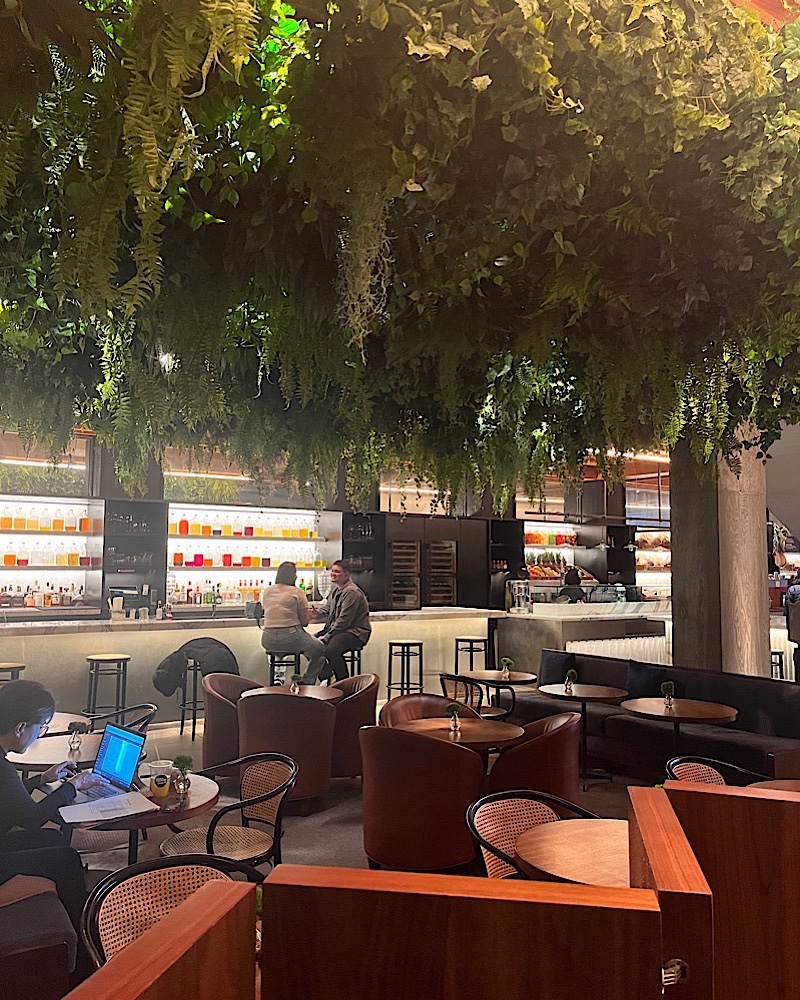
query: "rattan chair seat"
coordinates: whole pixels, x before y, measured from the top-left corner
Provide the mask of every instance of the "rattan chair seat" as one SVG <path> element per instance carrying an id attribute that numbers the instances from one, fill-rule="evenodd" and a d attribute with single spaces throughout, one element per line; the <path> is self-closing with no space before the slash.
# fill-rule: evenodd
<path id="1" fill-rule="evenodd" d="M 258 856 L 271 850 L 274 838 L 267 832 L 261 829 L 243 827 L 232 825 L 218 825 L 214 835 L 214 853 L 219 856 L 239 860 L 247 860 Z M 161 843 L 160 852 L 162 856 L 176 856 L 186 854 L 202 853 L 206 851 L 206 843 L 207 827 L 199 827 L 187 830 L 168 838 Z"/>

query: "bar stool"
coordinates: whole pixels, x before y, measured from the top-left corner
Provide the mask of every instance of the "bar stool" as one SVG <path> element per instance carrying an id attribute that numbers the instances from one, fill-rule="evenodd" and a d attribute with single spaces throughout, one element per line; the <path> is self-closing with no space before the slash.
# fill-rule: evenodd
<path id="1" fill-rule="evenodd" d="M 25 664 L 21 663 L 15 663 L 8 662 L 4 663 L 0 663 L 0 685 L 10 681 L 18 680 L 21 672 L 25 669 Z M 2 675 L 8 674 L 7 677 Z"/>
<path id="2" fill-rule="evenodd" d="M 300 654 L 266 650 L 269 666 L 269 685 L 272 686 L 278 684 L 288 683 L 286 675 L 287 670 L 291 667 L 290 674 L 300 674 Z M 276 674 L 280 671 L 280 678 L 276 680 Z"/>
<path id="3" fill-rule="evenodd" d="M 346 650 L 342 655 L 351 677 L 362 673 L 361 649 Z"/>
<path id="4" fill-rule="evenodd" d="M 468 653 L 469 661 L 468 671 L 475 669 L 474 663 L 474 659 L 477 654 L 483 656 L 483 664 L 478 669 L 486 669 L 488 664 L 488 640 L 486 637 L 474 636 L 455 637 L 455 652 L 454 673 L 459 673 L 459 653 Z"/>
<path id="5" fill-rule="evenodd" d="M 180 722 L 180 735 L 183 735 L 186 710 L 191 710 L 192 728 L 191 741 L 195 739 L 196 722 L 198 709 L 202 710 L 204 706 L 202 698 L 198 698 L 198 676 L 202 676 L 201 668 L 199 662 L 191 658 L 187 658 L 187 665 L 182 677 L 180 709 L 181 713 Z M 191 687 L 191 699 L 187 699 L 188 680 L 190 673 L 192 678 Z"/>
<path id="6" fill-rule="evenodd" d="M 784 652 L 780 650 L 770 652 L 771 662 L 771 675 L 774 679 L 777 669 L 778 678 L 782 680 L 784 679 Z"/>
<path id="7" fill-rule="evenodd" d="M 83 712 L 94 714 L 103 711 L 112 711 L 116 712 L 125 707 L 127 674 L 127 665 L 131 658 L 130 654 L 108 653 L 87 655 L 86 659 L 89 665 L 89 678 L 86 707 Z M 115 704 L 97 706 L 98 685 L 101 676 L 115 676 Z"/>
<path id="8" fill-rule="evenodd" d="M 401 695 L 410 693 L 414 691 L 423 692 L 423 643 L 418 641 L 397 640 L 388 642 L 388 670 L 387 697 L 391 699 L 393 691 L 398 691 Z M 393 664 L 396 657 L 400 659 L 400 681 L 393 681 Z M 415 683 L 411 681 L 411 659 L 417 659 L 418 679 Z"/>

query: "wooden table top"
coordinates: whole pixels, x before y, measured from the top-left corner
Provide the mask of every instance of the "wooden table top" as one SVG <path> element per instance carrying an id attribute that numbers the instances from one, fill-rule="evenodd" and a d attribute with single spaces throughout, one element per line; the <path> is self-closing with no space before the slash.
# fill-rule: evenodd
<path id="1" fill-rule="evenodd" d="M 91 768 L 95 761 L 103 733 L 82 734 L 80 747 L 76 752 L 69 749 L 69 736 L 61 735 L 38 738 L 23 754 L 11 753 L 7 754 L 7 758 L 17 769 L 34 772 L 46 771 L 54 765 L 67 761 L 73 761 L 80 770 Z"/>
<path id="2" fill-rule="evenodd" d="M 181 822 L 212 808 L 217 803 L 219 796 L 219 787 L 217 783 L 206 776 L 190 773 L 191 784 L 188 796 L 183 806 L 179 808 L 179 798 L 172 787 L 159 810 L 132 815 L 115 820 L 81 825 L 94 829 L 111 830 L 137 830 Z M 143 786 L 140 790 L 147 795 L 149 791 L 149 773 L 142 776 Z"/>
<path id="3" fill-rule="evenodd" d="M 515 848 L 516 859 L 522 869 L 535 878 L 545 876 L 582 884 L 622 887 L 630 886 L 629 866 L 628 825 L 627 820 L 599 819 L 575 819 L 541 824 L 520 834 L 516 839 Z"/>
<path id="4" fill-rule="evenodd" d="M 508 686 L 533 684 L 538 679 L 536 674 L 518 671 L 510 671 L 508 679 L 501 679 L 502 670 L 472 670 L 459 673 L 458 676 L 489 686 L 507 687 Z"/>
<path id="5" fill-rule="evenodd" d="M 771 779 L 752 783 L 746 787 L 781 791 L 800 792 L 800 780 L 796 779 Z"/>
<path id="6" fill-rule="evenodd" d="M 342 699 L 344 695 L 342 689 L 334 687 L 317 685 L 300 685 L 296 696 L 308 697 L 320 700 L 334 702 Z M 242 694 L 242 698 L 254 696 L 273 694 L 291 694 L 290 685 L 274 685 L 261 688 L 247 690 Z"/>
<path id="7" fill-rule="evenodd" d="M 614 702 L 626 698 L 629 692 L 625 689 L 609 686 L 573 683 L 571 692 L 566 692 L 563 683 L 540 686 L 538 691 L 550 697 L 568 700 Z"/>
<path id="8" fill-rule="evenodd" d="M 721 724 L 733 721 L 737 718 L 738 711 L 730 706 L 711 702 L 679 698 L 674 699 L 671 707 L 667 708 L 663 697 L 634 699 L 622 702 L 620 706 L 623 710 L 640 717 L 661 719 L 678 723 L 696 723 Z"/>
<path id="9" fill-rule="evenodd" d="M 55 712 L 48 725 L 48 731 L 45 738 L 67 734 L 69 723 L 78 722 L 88 725 L 92 722 L 88 717 L 83 715 L 59 712 Z"/>
<path id="10" fill-rule="evenodd" d="M 461 718 L 461 730 L 451 731 L 449 718 L 433 717 L 413 720 L 398 724 L 394 728 L 427 736 L 476 749 L 486 749 L 511 743 L 524 735 L 524 729 L 515 725 L 491 720 L 468 718 Z"/>

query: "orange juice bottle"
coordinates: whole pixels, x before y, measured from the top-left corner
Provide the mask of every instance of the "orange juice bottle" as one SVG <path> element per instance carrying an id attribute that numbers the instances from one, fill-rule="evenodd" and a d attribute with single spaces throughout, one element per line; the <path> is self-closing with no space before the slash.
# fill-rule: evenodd
<path id="1" fill-rule="evenodd" d="M 210 523 L 203 523 L 201 526 L 201 534 L 204 536 L 211 536 L 212 532 L 212 528 Z"/>
<path id="2" fill-rule="evenodd" d="M 192 521 L 190 524 L 190 535 L 201 535 L 201 526 L 199 522 Z"/>
<path id="3" fill-rule="evenodd" d="M 65 528 L 65 520 L 64 516 L 57 512 L 57 514 L 53 516 L 52 523 L 52 530 L 55 532 L 64 532 Z"/>
<path id="4" fill-rule="evenodd" d="M 87 516 L 81 516 L 79 519 L 79 530 L 81 533 L 88 534 L 90 531 L 90 518 Z"/>
<path id="5" fill-rule="evenodd" d="M 65 519 L 65 531 L 70 533 L 77 531 L 77 519 L 73 509 L 70 508 Z"/>
<path id="6" fill-rule="evenodd" d="M 174 535 L 178 533 L 177 528 L 177 521 L 168 521 L 168 535 Z"/>
<path id="7" fill-rule="evenodd" d="M 22 509 L 23 508 L 17 508 L 13 520 L 13 529 L 16 531 L 22 531 L 26 530 L 26 518 Z"/>
<path id="8" fill-rule="evenodd" d="M 37 515 L 26 517 L 26 530 L 31 531 L 37 531 L 39 528 L 39 520 Z"/>
<path id="9" fill-rule="evenodd" d="M 11 530 L 13 523 L 10 509 L 5 507 L 0 514 L 0 530 Z"/>
<path id="10" fill-rule="evenodd" d="M 3 555 L 3 566 L 15 566 L 17 561 L 15 553 L 5 551 Z"/>

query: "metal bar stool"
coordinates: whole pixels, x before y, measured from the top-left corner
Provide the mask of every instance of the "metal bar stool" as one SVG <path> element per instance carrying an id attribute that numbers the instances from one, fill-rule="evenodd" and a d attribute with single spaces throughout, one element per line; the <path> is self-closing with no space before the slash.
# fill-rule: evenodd
<path id="1" fill-rule="evenodd" d="M 0 663 L 0 685 L 10 681 L 18 680 L 21 672 L 25 669 L 25 664 L 21 663 L 4 662 L 6 663 Z M 8 676 L 3 675 L 8 674 Z"/>
<path id="2" fill-rule="evenodd" d="M 362 673 L 361 649 L 346 650 L 342 655 L 351 677 Z"/>
<path id="3" fill-rule="evenodd" d="M 187 665 L 182 677 L 180 709 L 180 735 L 183 735 L 186 710 L 191 710 L 192 728 L 191 740 L 194 742 L 198 709 L 202 710 L 204 706 L 203 699 L 198 697 L 198 676 L 201 676 L 201 668 L 199 662 L 191 658 L 187 658 Z M 192 678 L 191 687 L 191 699 L 187 699 L 188 680 L 190 673 Z"/>
<path id="4" fill-rule="evenodd" d="M 419 641 L 389 641 L 388 648 L 388 670 L 387 697 L 391 699 L 393 691 L 398 691 L 401 695 L 408 694 L 414 691 L 423 692 L 423 643 Z M 393 664 L 396 657 L 400 659 L 400 681 L 393 681 Z M 411 682 L 411 665 L 412 659 L 417 659 L 418 677 L 416 682 Z"/>
<path id="5" fill-rule="evenodd" d="M 784 679 L 784 652 L 780 650 L 770 652 L 771 662 L 771 675 L 774 679 L 777 671 L 778 678 L 782 680 Z"/>
<path id="6" fill-rule="evenodd" d="M 127 675 L 127 665 L 131 658 L 130 654 L 107 653 L 87 655 L 86 659 L 89 665 L 89 678 L 86 707 L 83 712 L 94 714 L 104 711 L 112 711 L 117 712 L 125 707 Z M 115 703 L 107 705 L 97 705 L 98 688 L 100 676 L 115 676 Z"/>
<path id="7" fill-rule="evenodd" d="M 478 669 L 487 669 L 488 663 L 488 638 L 477 636 L 464 636 L 455 638 L 455 650 L 454 673 L 459 673 L 459 653 L 468 653 L 469 661 L 468 671 L 476 669 L 474 662 L 475 655 L 483 655 L 483 663 L 479 665 Z"/>
<path id="8" fill-rule="evenodd" d="M 269 669 L 269 684 L 270 686 L 288 683 L 286 674 L 288 669 L 290 674 L 300 674 L 300 654 L 266 650 L 266 654 L 268 659 Z"/>

